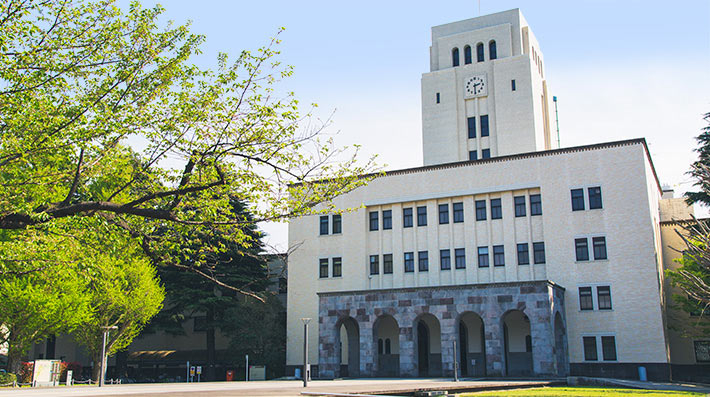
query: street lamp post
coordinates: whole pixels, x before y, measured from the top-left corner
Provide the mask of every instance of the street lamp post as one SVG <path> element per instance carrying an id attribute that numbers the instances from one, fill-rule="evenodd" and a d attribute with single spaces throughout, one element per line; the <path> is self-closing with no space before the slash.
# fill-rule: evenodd
<path id="1" fill-rule="evenodd" d="M 103 332 L 103 342 L 102 346 L 101 365 L 100 369 L 99 382 L 98 386 L 101 387 L 104 385 L 105 374 L 106 370 L 106 350 L 107 338 L 110 330 L 114 330 L 119 328 L 116 326 L 104 326 L 100 328 L 102 328 Z"/>
<path id="2" fill-rule="evenodd" d="M 308 324 L 311 320 L 311 318 L 300 318 L 304 325 L 304 352 L 303 356 L 304 360 L 303 365 L 303 375 L 302 373 L 303 380 L 303 384 L 304 388 L 308 386 L 308 379 L 309 375 L 308 370 Z"/>

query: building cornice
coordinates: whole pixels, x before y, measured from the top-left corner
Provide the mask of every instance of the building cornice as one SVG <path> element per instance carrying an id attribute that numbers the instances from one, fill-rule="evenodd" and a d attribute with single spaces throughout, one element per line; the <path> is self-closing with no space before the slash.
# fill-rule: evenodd
<path id="1" fill-rule="evenodd" d="M 399 293 L 438 289 L 483 289 L 499 287 L 506 287 L 527 286 L 544 284 L 565 292 L 565 288 L 550 280 L 532 280 L 530 281 L 500 282 L 494 283 L 462 284 L 464 285 L 450 285 L 428 286 L 394 288 L 358 290 L 323 292 L 317 292 L 317 296 L 337 296 L 374 293 Z"/>

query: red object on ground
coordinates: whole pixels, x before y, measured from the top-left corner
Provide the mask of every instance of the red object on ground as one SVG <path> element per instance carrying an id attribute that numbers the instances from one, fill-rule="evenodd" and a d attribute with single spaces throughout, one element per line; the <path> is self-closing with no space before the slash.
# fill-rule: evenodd
<path id="1" fill-rule="evenodd" d="M 234 379 L 234 371 L 232 370 L 227 370 L 226 373 L 226 381 L 233 381 Z"/>

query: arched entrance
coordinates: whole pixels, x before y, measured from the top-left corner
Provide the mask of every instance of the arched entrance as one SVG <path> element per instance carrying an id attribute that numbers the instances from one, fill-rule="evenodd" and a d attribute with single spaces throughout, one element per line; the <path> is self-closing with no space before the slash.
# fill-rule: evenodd
<path id="1" fill-rule="evenodd" d="M 336 323 L 337 333 L 337 349 L 339 369 L 339 377 L 357 377 L 360 373 L 360 344 L 359 327 L 357 321 L 351 317 L 344 317 Z"/>
<path id="2" fill-rule="evenodd" d="M 503 323 L 505 366 L 507 376 L 529 376 L 533 374 L 532 341 L 530 327 L 530 321 L 527 315 L 519 310 L 513 310 L 506 313 L 502 318 Z"/>
<path id="3" fill-rule="evenodd" d="M 379 316 L 373 325 L 374 342 L 378 352 L 375 356 L 375 367 L 376 365 L 375 375 L 383 377 L 396 377 L 400 376 L 399 359 L 399 335 L 400 331 L 398 323 L 392 316 L 386 315 Z"/>
<path id="4" fill-rule="evenodd" d="M 567 376 L 568 372 L 568 367 L 567 356 L 568 358 L 567 347 L 566 332 L 563 320 L 559 311 L 557 311 L 555 315 L 554 327 L 555 343 L 555 348 L 556 368 L 558 376 Z"/>
<path id="5" fill-rule="evenodd" d="M 473 312 L 465 312 L 459 317 L 458 326 L 458 358 L 460 369 L 460 373 L 462 377 L 481 377 L 486 376 L 485 339 L 484 325 L 480 316 Z"/>
<path id="6" fill-rule="evenodd" d="M 413 330 L 416 336 L 415 345 L 418 373 L 420 377 L 442 376 L 441 337 L 441 328 L 438 320 L 433 314 L 425 313 L 415 319 Z"/>

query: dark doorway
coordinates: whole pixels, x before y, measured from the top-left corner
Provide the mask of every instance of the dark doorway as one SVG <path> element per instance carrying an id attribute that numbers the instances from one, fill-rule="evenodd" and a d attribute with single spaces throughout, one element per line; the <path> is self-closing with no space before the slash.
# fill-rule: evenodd
<path id="1" fill-rule="evenodd" d="M 468 350 L 468 331 L 464 323 L 460 321 L 459 326 L 459 339 L 460 343 L 459 350 L 459 365 L 461 372 L 461 376 L 468 376 L 467 354 Z"/>
<path id="2" fill-rule="evenodd" d="M 426 325 L 421 321 L 417 325 L 418 353 L 418 362 L 419 376 L 428 376 L 429 372 L 429 356 L 430 352 L 429 345 L 429 331 Z"/>

